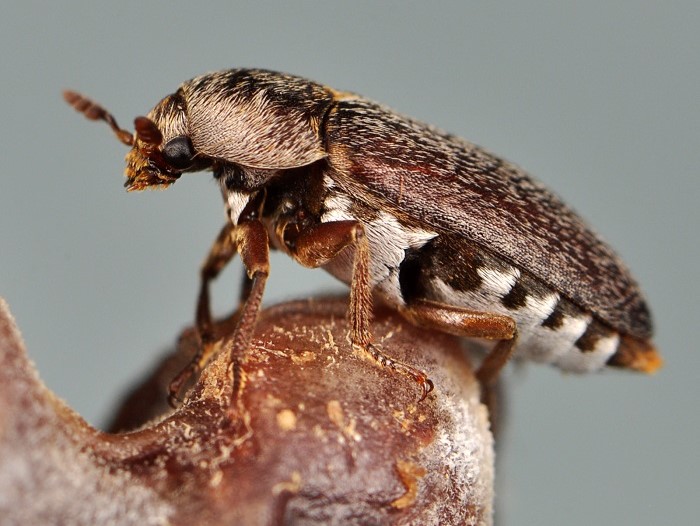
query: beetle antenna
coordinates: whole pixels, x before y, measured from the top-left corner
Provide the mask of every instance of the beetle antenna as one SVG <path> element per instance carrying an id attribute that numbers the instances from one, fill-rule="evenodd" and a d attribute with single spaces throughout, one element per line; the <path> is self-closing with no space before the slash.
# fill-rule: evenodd
<path id="1" fill-rule="evenodd" d="M 134 137 L 132 133 L 126 130 L 120 128 L 112 114 L 99 105 L 88 98 L 76 92 L 66 89 L 63 93 L 63 99 L 76 110 L 81 113 L 87 118 L 91 120 L 103 120 L 110 126 L 120 141 L 128 146 L 133 146 L 134 142 Z"/>

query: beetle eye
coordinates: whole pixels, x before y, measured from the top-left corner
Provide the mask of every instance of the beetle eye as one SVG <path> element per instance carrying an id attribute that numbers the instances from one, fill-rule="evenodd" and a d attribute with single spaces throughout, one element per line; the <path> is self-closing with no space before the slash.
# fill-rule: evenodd
<path id="1" fill-rule="evenodd" d="M 189 168 L 193 164 L 194 158 L 194 151 L 190 139 L 185 136 L 180 136 L 172 139 L 165 144 L 162 150 L 162 156 L 166 163 L 175 169 L 182 170 Z"/>

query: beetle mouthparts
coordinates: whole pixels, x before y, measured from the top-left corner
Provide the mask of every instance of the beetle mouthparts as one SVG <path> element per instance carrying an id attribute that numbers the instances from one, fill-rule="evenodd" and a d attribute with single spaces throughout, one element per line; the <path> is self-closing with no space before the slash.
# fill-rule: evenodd
<path id="1" fill-rule="evenodd" d="M 127 178 L 127 181 L 125 181 L 124 186 L 128 192 L 135 191 L 141 191 L 147 189 L 165 189 L 179 179 L 179 174 L 166 174 L 147 171 L 142 171 L 135 175 Z"/>

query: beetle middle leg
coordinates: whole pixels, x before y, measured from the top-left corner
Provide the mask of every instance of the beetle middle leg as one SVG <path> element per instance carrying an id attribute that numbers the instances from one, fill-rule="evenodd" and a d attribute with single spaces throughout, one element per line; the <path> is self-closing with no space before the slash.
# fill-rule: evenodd
<path id="1" fill-rule="evenodd" d="M 267 233 L 261 222 L 257 220 L 251 220 L 235 225 L 228 223 L 223 227 L 213 245 L 201 269 L 200 275 L 201 281 L 196 313 L 196 322 L 200 343 L 199 349 L 188 365 L 171 381 L 169 399 L 172 404 L 176 401 L 179 393 L 190 377 L 200 371 L 216 351 L 214 330 L 210 308 L 209 286 L 211 281 L 216 278 L 236 253 L 240 254 L 247 276 L 241 295 L 241 303 L 237 312 L 238 320 L 232 338 L 225 342 L 224 350 L 230 354 L 230 360 L 234 367 L 234 396 L 237 388 L 236 353 L 248 349 L 261 303 L 265 285 L 269 271 L 269 243 Z"/>
<path id="2" fill-rule="evenodd" d="M 372 293 L 370 279 L 370 262 L 369 245 L 363 226 L 359 221 L 345 220 L 310 225 L 300 230 L 293 228 L 289 230 L 282 229 L 281 236 L 288 250 L 299 263 L 307 267 L 316 268 L 327 263 L 350 245 L 355 248 L 350 293 L 350 303 L 349 314 L 353 347 L 367 353 L 377 362 L 415 380 L 421 388 L 421 401 L 433 390 L 433 383 L 424 372 L 386 356 L 372 342 L 370 325 L 372 312 Z"/>

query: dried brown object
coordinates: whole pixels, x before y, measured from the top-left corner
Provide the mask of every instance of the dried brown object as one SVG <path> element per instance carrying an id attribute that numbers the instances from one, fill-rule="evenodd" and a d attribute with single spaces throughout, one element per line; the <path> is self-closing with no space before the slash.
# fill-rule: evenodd
<path id="1" fill-rule="evenodd" d="M 108 434 L 94 430 L 43 386 L 26 357 L 18 333 L 4 303 L 0 303 L 0 521 L 4 524 L 379 524 L 491 524 L 494 456 L 486 409 L 478 402 L 478 386 L 455 338 L 410 327 L 390 312 L 378 309 L 374 333 L 387 354 L 425 369 L 436 384 L 435 392 L 419 404 L 416 384 L 352 353 L 346 338 L 346 300 L 320 300 L 287 304 L 265 310 L 260 317 L 253 345 L 242 362 L 242 387 L 233 413 L 228 406 L 231 377 L 221 356 L 207 368 L 181 408 L 161 420 L 130 433 Z M 131 423 L 142 420 L 152 408 L 131 404 Z M 180 341 L 181 353 L 186 355 L 193 339 L 189 330 Z M 231 328 L 225 323 L 219 327 L 224 333 Z"/>

